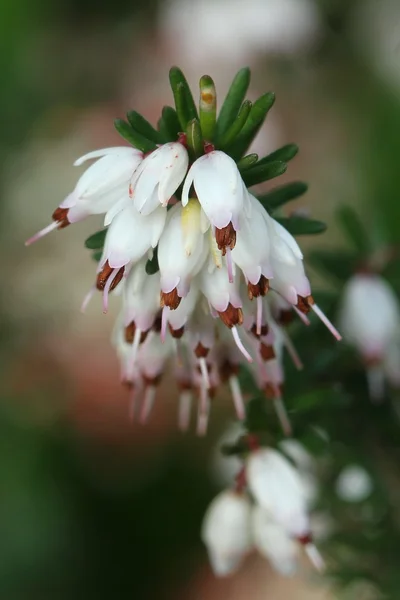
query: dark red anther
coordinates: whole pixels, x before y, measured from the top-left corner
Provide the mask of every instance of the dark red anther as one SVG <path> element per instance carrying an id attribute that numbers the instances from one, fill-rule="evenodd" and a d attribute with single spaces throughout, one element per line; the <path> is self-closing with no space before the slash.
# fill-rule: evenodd
<path id="1" fill-rule="evenodd" d="M 58 222 L 58 229 L 61 229 L 67 227 L 70 223 L 68 219 L 68 215 L 69 209 L 67 208 L 61 208 L 59 207 L 53 212 L 52 219 L 57 222 Z"/>

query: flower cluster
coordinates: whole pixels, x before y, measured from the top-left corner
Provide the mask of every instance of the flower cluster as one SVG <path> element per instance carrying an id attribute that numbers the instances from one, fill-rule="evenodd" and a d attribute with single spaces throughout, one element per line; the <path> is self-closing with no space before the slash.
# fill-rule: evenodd
<path id="1" fill-rule="evenodd" d="M 157 131 L 135 113 L 129 117 L 132 127 L 119 123 L 119 129 L 136 147 L 115 147 L 92 152 L 75 161 L 78 166 L 89 160 L 97 159 L 81 176 L 75 188 L 53 213 L 53 223 L 28 240 L 29 244 L 55 229 L 62 229 L 93 214 L 104 214 L 105 229 L 95 284 L 84 302 L 85 306 L 96 289 L 103 294 L 103 309 L 107 313 L 109 296 L 116 288 L 122 291 L 122 307 L 112 339 L 121 364 L 121 379 L 136 395 L 141 394 L 140 421 L 145 423 L 153 405 L 157 386 L 169 362 L 173 361 L 180 397 L 179 420 L 182 430 L 188 427 L 191 400 L 194 393 L 199 396 L 197 430 L 200 435 L 206 432 L 211 400 L 222 383 L 229 383 L 239 420 L 245 417 L 244 403 L 237 375 L 241 364 L 248 363 L 259 387 L 267 397 L 274 400 L 285 432 L 291 431 L 281 400 L 283 379 L 282 350 L 286 345 L 300 367 L 300 362 L 282 325 L 292 310 L 307 322 L 307 314 L 311 309 L 324 321 L 339 340 L 339 335 L 316 304 L 304 269 L 302 252 L 294 238 L 247 188 L 282 171 L 283 162 L 261 159 L 254 155 L 240 158 L 262 122 L 256 120 L 261 105 L 253 113 L 249 101 L 238 104 L 232 125 L 222 131 L 228 108 L 223 105 L 219 119 L 215 122 L 215 90 L 209 76 L 201 79 L 200 118 L 190 120 L 185 111 L 192 107 L 191 98 L 179 71 L 174 70 L 172 80 L 177 110 L 174 114 L 178 123 L 172 136 L 162 133 L 172 121 L 164 118 Z M 261 98 L 265 105 L 264 117 L 271 104 L 271 94 Z M 186 90 L 185 103 L 181 97 L 182 89 Z M 154 138 L 152 143 L 144 134 Z"/>
<path id="2" fill-rule="evenodd" d="M 214 498 L 205 515 L 202 528 L 202 538 L 207 548 L 212 568 L 217 576 L 227 576 L 238 569 L 246 555 L 254 549 L 269 560 L 273 567 L 283 575 L 289 576 L 295 573 L 298 565 L 299 551 L 303 547 L 314 565 L 320 571 L 323 567 L 323 561 L 312 541 L 309 514 L 309 490 L 301 470 L 292 465 L 282 453 L 272 448 L 260 447 L 255 436 L 248 436 L 249 450 L 243 466 L 236 479 L 235 488 L 223 491 Z"/>

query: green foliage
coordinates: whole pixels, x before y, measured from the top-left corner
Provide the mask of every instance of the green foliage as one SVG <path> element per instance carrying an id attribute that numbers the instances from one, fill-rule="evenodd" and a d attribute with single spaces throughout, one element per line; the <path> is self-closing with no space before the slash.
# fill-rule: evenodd
<path id="1" fill-rule="evenodd" d="M 267 193 L 257 196 L 259 200 L 267 210 L 272 211 L 280 207 L 288 202 L 301 196 L 308 190 L 308 185 L 303 182 L 292 182 L 273 189 Z"/>
<path id="2" fill-rule="evenodd" d="M 177 138 L 179 133 L 182 129 L 175 109 L 169 106 L 165 106 L 162 110 L 162 116 L 158 123 L 158 125 L 160 132 L 163 136 L 165 141 L 175 141 Z"/>
<path id="3" fill-rule="evenodd" d="M 246 170 L 257 163 L 258 159 L 258 155 L 254 153 L 246 155 L 237 162 L 238 169 L 242 172 Z"/>
<path id="4" fill-rule="evenodd" d="M 337 211 L 337 218 L 350 244 L 354 246 L 355 250 L 357 250 L 366 257 L 371 250 L 371 243 L 367 232 L 356 211 L 350 205 L 342 205 Z"/>
<path id="5" fill-rule="evenodd" d="M 137 131 L 142 136 L 156 144 L 162 143 L 162 139 L 160 135 L 160 132 L 153 128 L 153 127 L 144 117 L 134 110 L 130 110 L 127 114 L 127 118 L 129 123 L 133 129 Z"/>
<path id="6" fill-rule="evenodd" d="M 198 119 L 197 111 L 190 88 L 182 71 L 177 67 L 171 67 L 169 75 L 170 83 L 174 98 L 177 115 L 183 131 L 185 132 L 188 122 L 194 119 Z"/>
<path id="7" fill-rule="evenodd" d="M 85 240 L 85 247 L 91 250 L 100 250 L 103 248 L 106 235 L 107 231 L 107 229 L 103 229 L 103 230 L 98 231 L 90 236 Z"/>
<path id="8" fill-rule="evenodd" d="M 271 153 L 259 161 L 259 165 L 265 164 L 269 162 L 276 161 L 281 161 L 288 162 L 294 158 L 297 154 L 299 150 L 298 146 L 295 144 L 288 144 L 284 146 Z"/>
<path id="9" fill-rule="evenodd" d="M 236 139 L 238 135 L 242 130 L 249 116 L 251 110 L 252 104 L 250 101 L 245 101 L 242 105 L 235 120 L 224 134 L 220 138 L 217 144 L 217 148 L 223 150 L 233 144 Z"/>
<path id="10" fill-rule="evenodd" d="M 246 151 L 256 136 L 259 130 L 263 124 L 269 111 L 275 102 L 275 94 L 271 92 L 265 94 L 255 101 L 251 108 L 247 121 L 229 150 L 230 155 L 237 161 Z"/>
<path id="11" fill-rule="evenodd" d="M 245 98 L 250 82 L 251 73 L 249 68 L 246 67 L 241 69 L 237 74 L 234 79 L 222 105 L 217 121 L 215 136 L 215 143 L 218 144 L 219 140 L 226 132 L 235 120 L 239 112 L 241 106 Z"/>
<path id="12" fill-rule="evenodd" d="M 194 119 L 188 123 L 186 130 L 188 148 L 194 159 L 200 157 L 203 153 L 203 143 L 202 130 L 199 121 L 196 119 Z"/>
<path id="13" fill-rule="evenodd" d="M 159 271 L 158 256 L 158 245 L 154 250 L 152 259 L 147 260 L 145 268 L 148 275 L 152 275 Z"/>
<path id="14" fill-rule="evenodd" d="M 216 121 L 217 99 L 215 85 L 211 77 L 205 75 L 200 80 L 200 103 L 199 110 L 201 130 L 203 136 L 205 140 L 209 141 L 213 140 L 216 125 Z"/>
<path id="15" fill-rule="evenodd" d="M 120 135 L 127 141 L 136 148 L 140 150 L 145 153 L 156 149 L 157 145 L 152 141 L 148 139 L 138 132 L 128 123 L 121 119 L 116 119 L 114 122 L 115 127 Z"/>
<path id="16" fill-rule="evenodd" d="M 248 187 L 261 183 L 279 176 L 286 172 L 287 166 L 285 162 L 279 161 L 275 161 L 260 166 L 257 164 L 247 169 L 242 173 L 242 177 L 245 184 Z"/>
<path id="17" fill-rule="evenodd" d="M 293 235 L 310 235 L 322 233 L 326 230 L 327 226 L 324 222 L 303 217 L 292 216 L 290 217 L 276 217 L 276 220 L 280 223 Z"/>

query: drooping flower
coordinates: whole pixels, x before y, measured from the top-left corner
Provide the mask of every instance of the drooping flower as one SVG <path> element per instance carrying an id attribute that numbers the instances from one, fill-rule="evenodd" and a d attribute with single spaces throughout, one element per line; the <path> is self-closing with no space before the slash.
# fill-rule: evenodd
<path id="1" fill-rule="evenodd" d="M 396 295 L 390 286 L 380 275 L 372 274 L 356 274 L 347 283 L 343 291 L 341 308 L 339 317 L 340 325 L 346 340 L 358 350 L 366 365 L 370 394 L 372 399 L 381 399 L 384 393 L 384 380 L 386 372 L 389 379 L 395 386 L 400 368 L 400 354 L 397 349 L 400 342 L 400 308 Z"/>
<path id="2" fill-rule="evenodd" d="M 270 513 L 261 507 L 256 505 L 252 511 L 252 532 L 255 546 L 261 555 L 268 559 L 275 570 L 287 577 L 293 576 L 296 572 L 298 567 L 298 545 L 282 526 L 278 524 L 271 518 Z"/>
<path id="3" fill-rule="evenodd" d="M 229 490 L 222 492 L 216 496 L 208 508 L 203 521 L 201 536 L 207 548 L 212 568 L 216 575 L 222 577 L 232 574 L 240 565 L 247 553 L 252 548 L 251 529 L 251 504 L 247 495 Z"/>
<path id="4" fill-rule="evenodd" d="M 123 276 L 126 268 L 134 264 L 144 257 L 149 250 L 156 247 L 163 229 L 166 217 L 166 212 L 161 206 L 147 217 L 139 214 L 131 202 L 126 202 L 124 208 L 113 218 L 106 235 L 103 252 L 99 264 L 97 280 L 97 288 L 103 292 L 106 300 L 109 291 L 113 289 Z"/>
<path id="5" fill-rule="evenodd" d="M 209 222 L 215 229 L 215 234 L 218 246 L 223 253 L 235 246 L 236 238 L 236 233 L 240 228 L 241 217 L 251 215 L 251 206 L 247 191 L 235 162 L 228 155 L 223 152 L 215 150 L 204 155 L 196 160 L 191 167 L 186 177 L 182 193 L 182 203 L 185 207 L 189 199 L 189 194 L 192 184 L 205 215 Z"/>
<path id="6" fill-rule="evenodd" d="M 260 448 L 250 453 L 246 463 L 246 473 L 248 485 L 258 504 L 264 508 L 278 524 L 282 526 L 288 534 L 300 538 L 309 535 L 310 529 L 305 490 L 299 473 L 283 455 L 271 448 Z"/>
<path id="7" fill-rule="evenodd" d="M 186 148 L 181 144 L 177 142 L 172 142 L 161 146 L 146 157 L 134 174 L 131 181 L 130 190 L 136 208 L 142 215 L 148 215 L 157 208 L 160 204 L 165 207 L 183 180 L 186 174 L 188 166 L 188 154 Z"/>
<path id="8" fill-rule="evenodd" d="M 126 195 L 130 179 L 143 159 L 143 153 L 131 147 L 113 147 L 91 152 L 74 161 L 75 166 L 79 166 L 88 160 L 97 159 L 83 174 L 78 181 L 74 189 L 53 213 L 53 223 L 39 232 L 27 241 L 26 245 L 33 243 L 54 229 L 62 229 L 91 215 L 105 214 Z"/>
<path id="9" fill-rule="evenodd" d="M 200 231 L 198 204 L 196 200 L 191 200 L 185 209 L 180 203 L 175 205 L 168 213 L 166 224 L 159 243 L 159 255 L 158 259 L 161 277 L 162 304 L 173 309 L 178 307 L 180 300 L 188 294 L 191 281 L 201 270 L 207 257 L 208 249 L 205 237 Z M 194 225 L 190 223 L 189 238 L 185 236 L 185 231 L 184 227 L 188 220 L 185 213 L 192 212 Z M 196 237 L 196 218 L 198 227 L 198 234 Z"/>

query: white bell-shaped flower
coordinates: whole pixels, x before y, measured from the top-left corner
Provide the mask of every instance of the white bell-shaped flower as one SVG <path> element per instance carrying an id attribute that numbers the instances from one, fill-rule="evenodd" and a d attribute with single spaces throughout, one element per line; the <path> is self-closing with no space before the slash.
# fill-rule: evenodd
<path id="1" fill-rule="evenodd" d="M 242 225 L 240 230 L 237 234 L 235 247 L 232 250 L 232 258 L 234 262 L 243 272 L 247 280 L 254 285 L 258 284 L 262 274 L 268 279 L 274 275 L 269 261 L 270 245 L 270 229 L 266 223 L 266 219 L 270 218 L 261 204 L 255 197 L 249 194 L 252 209 L 250 218 L 242 220 Z"/>
<path id="2" fill-rule="evenodd" d="M 256 505 L 253 509 L 252 514 L 252 530 L 254 543 L 256 548 L 262 556 L 268 559 L 275 570 L 284 576 L 288 577 L 292 576 L 296 573 L 298 566 L 298 545 L 281 526 L 272 520 L 270 514 L 261 507 Z"/>
<path id="3" fill-rule="evenodd" d="M 148 331 L 152 326 L 159 310 L 160 300 L 160 277 L 159 272 L 151 275 L 147 274 L 145 268 L 146 260 L 141 260 L 130 272 L 125 282 L 123 299 L 124 301 L 124 325 L 127 326 L 132 323 L 143 332 Z"/>
<path id="4" fill-rule="evenodd" d="M 203 521 L 201 536 L 207 548 L 212 568 L 215 574 L 221 577 L 229 575 L 237 569 L 247 553 L 252 548 L 251 529 L 251 504 L 248 498 L 243 494 L 229 490 L 221 492 L 212 502 L 208 508 Z"/>
<path id="5" fill-rule="evenodd" d="M 208 250 L 207 239 L 200 231 L 199 212 L 196 208 L 197 201 L 192 200 L 190 205 L 193 209 L 193 213 L 197 212 L 198 228 L 199 233 L 196 243 L 190 246 L 190 252 L 188 253 L 184 227 L 185 221 L 185 210 L 180 203 L 176 204 L 168 213 L 166 224 L 160 239 L 158 250 L 158 259 L 161 276 L 161 289 L 164 295 L 173 293 L 180 298 L 185 297 L 189 291 L 191 281 L 199 272 L 207 258 Z M 165 304 L 174 309 L 174 303 L 169 304 L 165 297 Z M 191 226 L 192 231 L 191 236 L 193 238 L 195 227 Z"/>
<path id="6" fill-rule="evenodd" d="M 159 240 L 164 227 L 167 212 L 160 207 L 150 215 L 146 216 L 140 215 L 130 201 L 114 218 L 111 223 L 106 235 L 103 253 L 100 263 L 100 269 L 107 262 L 111 268 L 118 269 L 130 263 L 134 263 L 140 260 L 151 248 L 155 248 Z"/>
<path id="7" fill-rule="evenodd" d="M 250 453 L 246 465 L 246 473 L 248 485 L 257 503 L 269 513 L 272 519 L 284 528 L 286 532 L 295 537 L 302 537 L 308 535 L 310 527 L 307 511 L 307 498 L 300 474 L 284 456 L 274 449 L 268 448 L 262 448 Z"/>
<path id="8" fill-rule="evenodd" d="M 157 208 L 160 204 L 165 207 L 182 182 L 186 174 L 188 166 L 188 154 L 186 148 L 178 142 L 171 142 L 161 146 L 146 157 L 141 164 L 135 173 L 131 182 L 131 192 L 136 209 L 143 215 L 147 215 Z"/>
<path id="9" fill-rule="evenodd" d="M 165 332 L 163 332 L 164 326 L 164 322 L 169 324 L 173 337 L 181 337 L 181 332 L 183 335 L 183 329 L 186 325 L 194 312 L 199 296 L 199 291 L 198 286 L 194 281 L 186 297 L 182 299 L 178 307 L 174 310 L 172 310 L 166 306 L 163 309 L 163 314 L 162 318 L 163 322 L 162 333 L 162 337 L 165 338 Z"/>
<path id="10" fill-rule="evenodd" d="M 168 336 L 164 344 L 160 343 L 160 339 L 156 332 L 151 332 L 139 349 L 137 357 L 137 364 L 142 375 L 148 380 L 156 380 L 163 372 L 166 361 L 173 355 L 174 349 L 171 337 Z"/>
<path id="11" fill-rule="evenodd" d="M 242 308 L 242 301 L 239 293 L 237 277 L 233 283 L 229 282 L 228 276 L 226 268 L 222 267 L 214 269 L 211 273 L 208 269 L 203 269 L 200 274 L 200 286 L 201 290 L 209 302 L 213 309 L 219 313 L 225 313 L 230 304 L 237 309 Z"/>
<path id="12" fill-rule="evenodd" d="M 91 215 L 103 214 L 109 211 L 127 192 L 130 179 L 143 159 L 143 153 L 136 149 L 128 147 L 113 147 L 94 151 L 87 154 L 75 161 L 75 166 L 79 166 L 88 160 L 99 158 L 81 176 L 74 189 L 59 206 L 53 214 L 53 223 L 36 234 L 26 242 L 26 246 L 33 243 L 54 229 L 61 229 L 72 223 L 78 222 Z"/>
<path id="13" fill-rule="evenodd" d="M 185 207 L 188 201 L 192 183 L 202 208 L 209 222 L 218 229 L 223 229 L 232 223 L 234 230 L 238 230 L 240 226 L 240 218 L 243 214 L 247 216 L 252 212 L 248 194 L 235 161 L 222 151 L 213 151 L 198 158 L 191 167 L 186 177 L 182 193 L 182 203 Z"/>
<path id="14" fill-rule="evenodd" d="M 356 347 L 363 357 L 368 361 L 379 361 L 383 359 L 386 350 L 395 338 L 400 335 L 400 312 L 398 300 L 392 288 L 381 276 L 373 274 L 356 274 L 348 281 L 343 291 L 340 319 L 340 326 L 347 341 Z"/>

